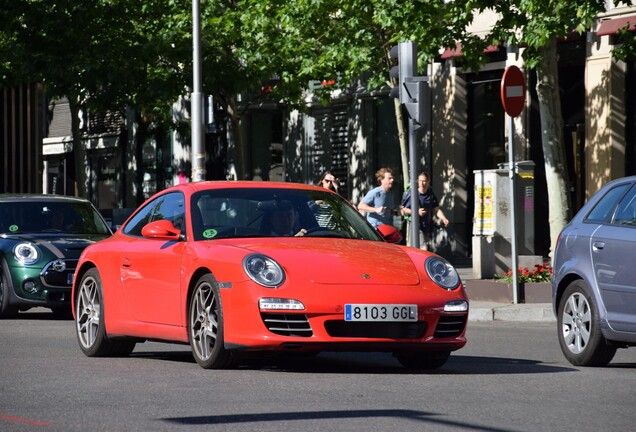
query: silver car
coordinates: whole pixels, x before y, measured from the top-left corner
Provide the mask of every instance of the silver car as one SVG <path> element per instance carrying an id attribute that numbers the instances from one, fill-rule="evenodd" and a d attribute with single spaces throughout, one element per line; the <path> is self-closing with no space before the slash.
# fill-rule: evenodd
<path id="1" fill-rule="evenodd" d="M 618 349 L 636 345 L 636 175 L 613 181 L 607 184 L 591 198 L 563 230 L 559 237 L 553 262 L 552 299 L 558 325 L 558 338 L 562 351 L 569 362 L 578 366 L 605 366 L 611 361 Z"/>

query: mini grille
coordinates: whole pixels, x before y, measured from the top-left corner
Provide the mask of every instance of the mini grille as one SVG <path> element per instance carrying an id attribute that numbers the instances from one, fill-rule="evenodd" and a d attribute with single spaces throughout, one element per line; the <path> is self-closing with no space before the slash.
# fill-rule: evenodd
<path id="1" fill-rule="evenodd" d="M 445 316 L 441 316 L 437 324 L 434 334 L 434 338 L 444 338 L 455 337 L 460 335 L 464 329 L 466 324 L 466 315 L 447 315 Z"/>
<path id="2" fill-rule="evenodd" d="M 78 261 L 77 259 L 68 259 L 64 260 L 58 260 L 48 263 L 44 268 L 40 275 L 43 285 L 49 287 L 59 287 L 70 288 L 71 286 L 72 276 L 75 271 Z M 55 270 L 58 261 L 64 261 L 65 265 L 64 271 L 60 272 Z"/>
<path id="3" fill-rule="evenodd" d="M 335 337 L 383 338 L 404 339 L 417 339 L 423 337 L 426 327 L 425 322 L 410 322 L 406 323 L 386 322 L 358 322 L 336 321 L 326 321 L 325 326 L 326 330 L 330 336 Z"/>
<path id="4" fill-rule="evenodd" d="M 309 337 L 313 336 L 313 332 L 306 316 L 307 315 L 287 314 L 265 313 L 261 313 L 262 320 L 269 331 L 276 334 L 286 336 Z"/>

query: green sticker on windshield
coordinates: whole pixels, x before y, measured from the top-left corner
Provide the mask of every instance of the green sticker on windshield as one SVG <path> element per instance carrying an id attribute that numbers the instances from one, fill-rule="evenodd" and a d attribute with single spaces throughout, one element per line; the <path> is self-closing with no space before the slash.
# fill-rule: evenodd
<path id="1" fill-rule="evenodd" d="M 213 229 L 206 229 L 203 233 L 203 237 L 206 238 L 214 238 L 217 234 L 218 233 L 217 230 Z"/>
<path id="2" fill-rule="evenodd" d="M 20 228 L 16 225 L 12 225 L 9 227 L 9 231 L 12 232 L 17 232 L 19 229 Z"/>

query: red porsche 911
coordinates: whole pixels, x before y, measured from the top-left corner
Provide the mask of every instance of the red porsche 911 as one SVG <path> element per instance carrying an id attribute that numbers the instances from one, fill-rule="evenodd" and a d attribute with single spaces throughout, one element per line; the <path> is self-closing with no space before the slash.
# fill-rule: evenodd
<path id="1" fill-rule="evenodd" d="M 137 344 L 148 340 L 190 344 L 196 362 L 203 368 L 226 368 L 237 364 L 244 354 L 270 351 L 316 353 L 322 351 L 379 351 L 392 353 L 407 368 L 432 369 L 444 365 L 453 351 L 464 347 L 469 304 L 457 271 L 444 259 L 427 251 L 396 245 L 402 237 L 394 227 L 382 224 L 377 231 L 346 200 L 324 188 L 298 184 L 247 182 L 196 182 L 175 186 L 156 194 L 136 210 L 113 236 L 89 246 L 80 256 L 71 295 L 79 345 L 86 356 L 127 356 Z"/>

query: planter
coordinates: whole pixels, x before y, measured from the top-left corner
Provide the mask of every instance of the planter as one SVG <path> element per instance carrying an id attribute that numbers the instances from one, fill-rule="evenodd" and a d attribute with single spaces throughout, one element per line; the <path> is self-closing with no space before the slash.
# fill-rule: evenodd
<path id="1" fill-rule="evenodd" d="M 512 303 L 514 299 L 512 287 L 512 283 L 503 282 L 491 279 L 485 280 L 469 280 L 464 282 L 465 287 L 469 300 L 480 301 L 487 301 L 501 303 Z M 519 303 L 551 303 L 551 285 L 548 281 L 543 283 L 519 283 Z"/>

